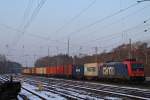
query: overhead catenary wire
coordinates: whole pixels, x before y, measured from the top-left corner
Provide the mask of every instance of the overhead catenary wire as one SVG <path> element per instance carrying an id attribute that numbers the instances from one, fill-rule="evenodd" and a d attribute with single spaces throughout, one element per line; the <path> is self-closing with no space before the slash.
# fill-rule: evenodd
<path id="1" fill-rule="evenodd" d="M 51 39 L 47 37 L 46 37 L 36 34 L 30 32 L 26 32 L 28 36 L 34 37 L 40 39 L 44 41 L 50 41 L 62 43 L 67 44 L 67 42 L 59 41 L 60 40 Z M 7 29 L 15 31 L 15 33 L 20 34 L 22 31 L 23 33 L 23 31 L 9 26 L 5 24 L 2 24 L 1 22 L 0 26 L 1 26 Z M 40 33 L 39 32 L 39 34 L 40 34 Z"/>
<path id="2" fill-rule="evenodd" d="M 26 23 L 25 22 L 28 18 L 30 14 L 33 4 L 33 0 L 29 0 L 28 4 L 24 12 L 23 18 L 21 23 L 19 27 L 19 29 L 23 27 L 22 26 Z"/>
<path id="3" fill-rule="evenodd" d="M 21 35 L 17 35 L 19 36 L 12 42 L 12 45 L 16 45 L 18 43 L 22 36 L 24 36 L 24 34 L 25 34 L 27 29 L 30 25 L 31 23 L 35 18 L 38 14 L 40 10 L 46 1 L 47 0 L 41 0 L 38 4 L 36 8 L 34 10 L 30 18 L 23 27 L 22 31 L 23 30 L 20 34 Z"/>
<path id="4" fill-rule="evenodd" d="M 109 41 L 115 38 L 117 38 L 116 35 L 122 36 L 121 35 L 122 33 L 126 33 L 131 30 L 136 29 L 136 28 L 141 26 L 143 23 L 141 23 L 137 25 L 130 28 L 124 30 L 120 32 L 117 32 L 116 34 L 116 32 L 112 34 L 101 37 L 91 40 L 83 42 L 82 44 L 90 45 L 89 44 L 89 43 L 97 41 L 102 41 L 100 42 L 104 41 L 108 41 L 109 39 Z M 120 33 L 121 33 L 121 34 L 120 35 Z"/>
<path id="5" fill-rule="evenodd" d="M 94 0 L 93 3 L 91 5 L 95 2 Z M 120 11 L 122 11 L 121 9 Z"/>
<path id="6" fill-rule="evenodd" d="M 112 34 L 101 37 L 91 40 L 83 42 L 81 43 L 84 44 L 86 43 L 88 45 L 87 43 L 89 42 L 93 42 L 99 40 L 103 41 L 104 40 L 108 40 L 105 38 L 112 38 L 116 36 L 117 35 L 121 35 L 118 33 L 126 33 L 134 29 L 137 29 L 139 27 L 140 29 L 141 25 L 143 25 L 150 20 L 150 18 L 147 18 L 147 19 L 132 27 L 126 29 L 120 32 L 117 32 L 116 34 L 116 32 Z"/>
<path id="7" fill-rule="evenodd" d="M 97 1 L 95 0 L 88 6 L 88 7 L 79 13 L 79 14 L 72 18 L 73 19 L 74 19 L 78 16 L 80 15 L 85 11 Z M 41 36 L 33 35 L 32 36 L 38 37 L 41 38 L 39 37 Z M 42 38 L 47 40 L 48 38 L 41 37 Z"/>
<path id="8" fill-rule="evenodd" d="M 48 41 L 51 42 L 49 41 L 59 43 L 67 44 L 68 43 L 64 41 L 63 43 L 63 41 L 55 40 L 51 39 L 53 40 L 46 38 L 48 37 L 45 37 L 35 34 L 28 32 L 26 33 L 28 33 L 27 36 L 35 37 L 36 38 L 40 39 L 44 41 Z M 10 30 L 16 31 L 14 32 L 17 33 L 23 32 L 21 30 L 11 27 L 5 24 L 0 24 L 0 26 Z M 47 45 L 50 46 L 52 48 L 56 48 L 56 45 L 54 44 L 52 45 Z M 62 51 L 68 48 L 66 47 L 62 48 L 58 48 L 61 49 Z M 31 44 L 29 45 L 35 48 L 35 44 Z M 44 44 L 42 47 L 43 48 L 47 47 L 48 46 Z M 11 48 L 11 51 L 15 51 L 13 49 L 15 48 Z M 12 33 L 14 33 L 13 31 Z M 36 48 L 38 48 L 37 46 Z M 40 47 L 41 47 L 41 46 L 40 45 Z"/>
<path id="9" fill-rule="evenodd" d="M 112 44 L 112 43 L 107 45 L 107 46 L 106 43 L 103 46 L 102 45 L 100 46 L 101 49 L 103 48 L 104 49 L 108 48 L 108 47 L 112 47 L 113 44 L 117 47 L 117 45 L 116 44 L 118 44 L 118 45 L 120 44 L 121 45 L 122 43 L 125 43 L 120 40 L 119 40 L 119 42 L 116 42 Z M 138 35 L 141 34 L 142 32 L 144 32 L 143 27 L 141 31 L 134 33 L 131 32 L 131 34 Z M 82 43 L 86 45 L 82 45 L 82 47 L 88 47 L 88 48 L 92 48 L 93 46 L 89 46 L 90 44 L 87 44 L 87 43 Z M 138 27 L 142 27 L 137 25 Z M 135 29 L 136 27 L 133 27 Z M 114 39 L 115 37 L 111 39 Z M 106 41 L 108 41 L 107 39 Z M 109 39 L 111 41 L 111 40 Z M 113 47 L 115 47 L 113 46 Z M 147 20 L 148 21 L 148 20 Z M 81 45 L 80 45 L 81 46 Z"/>
<path id="10" fill-rule="evenodd" d="M 101 27 L 99 27 L 97 28 L 99 29 L 91 32 L 86 33 L 86 35 L 91 34 L 97 32 L 98 32 L 98 30 L 103 29 L 107 29 L 109 27 L 113 26 L 115 24 L 119 24 L 117 23 L 121 22 L 129 17 L 131 17 L 131 15 L 134 15 L 138 13 L 142 13 L 140 12 L 150 7 L 150 5 L 147 5 L 143 7 L 125 16 L 111 23 L 108 24 L 110 25 L 107 24 Z M 76 35 L 78 34 L 73 34 Z M 83 33 L 82 32 L 82 34 L 83 34 Z"/>
<path id="11" fill-rule="evenodd" d="M 106 20 L 121 13 L 126 11 L 131 8 L 136 6 L 142 2 L 137 2 L 127 7 L 117 11 L 111 14 L 106 16 L 91 23 L 76 30 L 69 33 L 70 34 L 66 37 L 70 37 L 74 34 L 76 34 L 86 29 L 88 29 L 88 28 L 93 26 Z"/>
<path id="12" fill-rule="evenodd" d="M 50 40 L 46 37 L 43 37 L 39 35 L 30 34 L 32 35 L 30 36 L 36 36 L 34 37 L 40 38 L 44 40 Z"/>
<path id="13" fill-rule="evenodd" d="M 116 44 L 119 45 L 120 44 L 121 46 L 120 41 L 117 41 L 110 44 L 105 45 L 107 44 L 104 45 L 106 46 L 101 46 L 97 45 L 96 47 L 102 52 L 106 50 L 108 50 L 108 48 L 111 50 L 109 47 L 115 48 L 116 46 L 117 48 Z M 83 50 L 85 55 L 90 53 L 88 53 L 85 53 L 87 52 L 92 52 L 93 52 L 93 48 L 95 47 L 92 46 L 82 46 L 82 52 Z M 79 54 L 77 53 L 79 52 L 77 48 L 75 52 L 74 50 L 74 53 Z M 91 53 L 89 54 L 91 55 L 93 55 L 95 53 Z M 85 52 L 85 50 L 87 51 Z"/>
<path id="14" fill-rule="evenodd" d="M 21 37 L 23 37 L 27 29 L 30 25 L 31 23 L 35 18 L 38 14 L 41 8 L 44 4 L 46 1 L 47 0 L 41 0 L 38 4 L 36 8 L 34 10 L 30 18 L 27 22 L 23 27 L 22 31 L 21 32 L 15 39 L 12 43 L 11 45 L 13 45 L 12 48 L 11 47 L 10 52 L 14 47 L 13 46 L 16 46 L 19 41 L 20 41 Z"/>
<path id="15" fill-rule="evenodd" d="M 88 6 L 83 9 L 77 14 L 70 19 L 69 21 L 64 24 L 59 28 L 54 32 L 57 33 L 59 32 L 69 25 L 78 18 L 90 8 L 96 3 L 96 0 L 93 0 Z"/>
<path id="16" fill-rule="evenodd" d="M 35 37 L 41 37 L 36 35 L 36 34 Z M 42 36 L 41 38 L 43 38 L 44 39 Z M 94 2 L 94 1 L 93 1 Z M 46 38 L 45 39 L 46 39 Z"/>
<path id="17" fill-rule="evenodd" d="M 47 0 L 41 0 L 33 12 L 30 18 L 24 26 L 24 30 L 25 29 L 29 27 L 31 23 L 35 18 L 38 14 L 40 10 L 46 1 Z"/>
<path id="18" fill-rule="evenodd" d="M 103 45 L 100 46 L 100 50 L 101 49 L 105 50 L 107 48 L 108 49 L 109 48 L 110 50 L 110 46 L 112 48 L 119 46 L 117 45 L 127 44 L 125 43 L 121 40 L 119 40 L 114 43 L 109 42 L 109 44 L 107 44 L 108 42 Z M 85 47 L 92 48 L 92 46 L 89 46 L 89 44 L 85 45 L 82 46 Z M 142 34 L 140 33 L 144 31 L 143 30 L 137 33 L 134 33 L 134 35 Z M 111 41 L 111 40 L 110 39 L 110 41 Z"/>
<path id="19" fill-rule="evenodd" d="M 135 29 L 139 28 L 138 29 L 142 26 L 140 25 L 143 25 L 145 21 L 150 21 L 148 19 L 144 21 L 141 21 L 143 22 L 134 26 L 124 30 L 120 32 L 119 31 L 118 34 L 115 33 L 108 36 L 99 38 L 99 40 L 103 41 L 101 40 L 106 41 L 118 38 L 118 37 L 115 36 L 118 35 L 121 37 L 123 35 L 119 34 L 119 33 L 123 33 L 124 32 L 128 33 L 128 32 L 134 29 Z M 81 44 L 85 44 L 87 45 L 88 48 L 89 46 L 90 45 L 86 42 Z M 143 30 L 137 33 L 135 33 L 136 34 L 138 34 L 143 32 Z M 133 33 L 131 32 L 129 33 L 133 34 L 135 34 Z M 117 42 L 117 43 L 121 43 L 122 42 Z M 106 48 L 106 46 L 101 46 L 104 47 Z M 69 46 L 74 47 L 72 45 Z M 82 45 L 84 46 L 86 45 Z M 109 39 L 108 40 L 108 38 L 109 38 Z M 92 42 L 92 41 L 91 40 L 91 42 Z M 108 46 L 107 45 L 107 47 L 108 47 Z M 115 43 L 115 44 L 116 44 L 116 43 Z"/>
<path id="20" fill-rule="evenodd" d="M 143 22 L 148 22 L 149 20 L 148 19 L 144 21 L 143 20 L 141 24 L 134 26 L 136 27 L 131 27 L 130 29 L 133 29 L 134 28 L 134 29 L 138 27 L 136 26 L 140 27 L 138 26 L 143 24 Z M 104 38 L 107 42 L 106 38 L 107 37 Z M 123 30 L 126 31 L 128 30 Z M 120 31 L 120 33 L 121 33 L 121 32 Z M 118 35 L 119 35 L 119 34 L 118 33 Z M 112 34 L 112 36 L 113 36 L 113 35 Z M 89 45 L 88 44 L 88 46 L 89 46 Z"/>
<path id="21" fill-rule="evenodd" d="M 40 37 L 40 36 L 39 35 L 39 37 Z"/>

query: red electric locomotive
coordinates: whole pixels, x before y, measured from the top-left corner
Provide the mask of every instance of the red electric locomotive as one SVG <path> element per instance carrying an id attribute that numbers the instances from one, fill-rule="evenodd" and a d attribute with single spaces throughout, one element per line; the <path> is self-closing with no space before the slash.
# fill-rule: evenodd
<path id="1" fill-rule="evenodd" d="M 127 66 L 128 74 L 129 78 L 130 76 L 130 80 L 135 80 L 144 81 L 145 80 L 144 67 L 143 63 L 141 62 L 139 62 L 134 59 L 127 59 L 124 61 L 122 62 Z"/>

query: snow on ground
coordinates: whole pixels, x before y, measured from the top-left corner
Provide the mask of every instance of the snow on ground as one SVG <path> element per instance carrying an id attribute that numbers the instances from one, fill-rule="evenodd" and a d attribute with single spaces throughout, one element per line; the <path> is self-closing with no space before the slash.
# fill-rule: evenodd
<path id="1" fill-rule="evenodd" d="M 18 100 L 23 100 L 23 97 L 22 99 L 19 95 L 18 98 L 17 96 Z"/>
<path id="2" fill-rule="evenodd" d="M 121 98 L 113 97 L 105 97 L 105 100 L 123 100 Z"/>
<path id="3" fill-rule="evenodd" d="M 140 88 L 133 87 L 127 86 L 118 86 L 113 84 L 109 84 L 105 83 L 106 84 L 102 83 L 92 82 L 85 81 L 84 83 L 91 84 L 100 85 L 113 87 L 117 87 L 129 89 L 134 89 L 146 91 L 150 91 L 150 89 Z M 60 80 L 64 81 L 62 80 L 69 81 L 73 81 L 68 79 L 66 80 L 67 79 L 54 78 L 47 78 L 49 79 Z M 150 77 L 146 77 L 146 81 L 150 81 Z M 75 80 L 77 81 L 75 82 L 81 82 L 79 81 Z M 44 77 L 39 77 L 42 78 Z"/>
<path id="4" fill-rule="evenodd" d="M 75 90 L 79 92 L 74 92 L 69 90 L 68 88 L 68 90 L 64 90 L 62 89 L 56 88 L 56 90 L 60 91 L 64 93 L 65 93 L 79 97 L 86 98 L 84 99 L 91 100 L 102 100 L 104 99 L 100 99 L 96 97 L 90 96 L 90 94 L 87 95 L 87 92 L 86 94 L 82 93 L 80 93 L 80 90 Z"/>
<path id="5" fill-rule="evenodd" d="M 28 97 L 29 99 L 30 100 L 42 100 L 36 96 L 35 96 L 32 94 L 22 89 L 21 91 L 21 95 L 22 94 Z M 23 99 L 19 98 L 17 99 L 21 100 Z"/>
<path id="6" fill-rule="evenodd" d="M 24 88 L 28 89 L 33 92 L 43 97 L 48 100 L 65 100 L 67 99 L 57 94 L 51 93 L 53 92 L 44 91 L 40 91 L 39 92 L 38 87 L 33 86 L 24 82 L 22 85 Z M 88 95 L 84 95 L 84 94 L 83 91 L 81 91 L 83 94 L 80 94 L 73 92 L 60 89 L 56 89 L 61 91 L 64 92 L 68 92 L 68 93 L 76 95 L 82 97 L 86 98 L 90 100 L 102 100 L 106 99 L 109 100 L 123 100 L 120 98 L 112 97 L 108 97 L 110 96 L 103 98 L 105 99 L 100 99 L 99 98 L 90 96 L 90 93 L 88 97 Z M 22 89 L 20 94 L 26 95 L 30 100 L 42 100 L 40 98 L 36 96 L 31 93 L 27 92 L 26 90 Z M 22 100 L 23 99 L 18 96 L 18 100 Z M 71 90 L 74 90 L 75 91 L 74 89 Z M 76 92 L 77 91 L 78 91 L 77 89 Z"/>
<path id="7" fill-rule="evenodd" d="M 102 97 L 101 99 L 98 97 L 93 97 L 92 94 L 87 92 L 83 90 L 78 90 L 71 88 L 67 88 L 67 90 L 61 89 L 60 90 L 59 85 L 57 88 L 57 85 L 55 89 L 64 93 L 65 93 L 76 96 L 84 98 L 88 100 L 122 100 L 122 98 L 115 97 L 105 96 L 107 97 Z M 103 98 L 105 99 L 102 99 Z"/>
<path id="8" fill-rule="evenodd" d="M 27 89 L 43 97 L 48 100 L 67 100 L 65 98 L 60 96 L 61 95 L 56 94 L 46 91 L 40 91 L 39 92 L 38 87 L 33 86 L 26 83 L 23 83 L 22 86 Z M 39 97 L 35 96 L 32 94 L 23 89 L 22 89 L 20 94 L 26 95 L 30 100 L 41 100 Z M 23 100 L 21 99 L 17 98 L 20 100 Z"/>
<path id="9" fill-rule="evenodd" d="M 112 97 L 110 96 L 102 97 L 102 99 L 96 98 L 98 97 L 94 97 L 89 93 L 88 95 L 86 91 L 73 89 L 74 88 L 66 88 L 69 90 L 59 88 L 59 85 L 57 88 L 57 85 L 55 89 L 61 92 L 66 93 L 71 95 L 75 95 L 77 96 L 86 98 L 90 100 L 106 100 L 104 99 L 111 100 L 122 100 L 122 98 Z M 33 93 L 36 93 L 41 96 L 46 98 L 48 100 L 65 100 L 67 99 L 57 94 L 55 94 L 51 92 L 44 91 L 40 91 L 39 92 L 38 87 L 33 86 L 28 84 L 29 83 L 24 82 L 22 85 L 23 87 L 31 90 L 35 92 Z M 28 92 L 24 90 L 23 90 L 20 92 L 28 96 L 30 98 L 28 99 L 35 100 L 42 100 L 36 96 L 35 96 Z M 74 92 L 77 91 L 79 92 Z M 53 85 L 52 86 L 53 88 Z"/>

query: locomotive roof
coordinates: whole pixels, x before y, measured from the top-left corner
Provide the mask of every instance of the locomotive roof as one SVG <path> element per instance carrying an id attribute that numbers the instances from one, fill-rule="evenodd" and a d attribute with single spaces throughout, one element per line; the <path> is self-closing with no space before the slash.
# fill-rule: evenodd
<path id="1" fill-rule="evenodd" d="M 111 65 L 118 64 L 124 64 L 121 62 L 109 62 L 104 64 L 113 64 Z"/>

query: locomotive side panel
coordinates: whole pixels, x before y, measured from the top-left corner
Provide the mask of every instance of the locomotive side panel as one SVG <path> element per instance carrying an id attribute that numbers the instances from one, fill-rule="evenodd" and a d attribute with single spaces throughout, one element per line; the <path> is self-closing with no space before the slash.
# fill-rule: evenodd
<path id="1" fill-rule="evenodd" d="M 112 63 L 106 63 L 99 67 L 99 78 L 110 79 L 128 79 L 128 71 L 126 66 L 122 63 L 114 62 L 110 62 Z"/>

